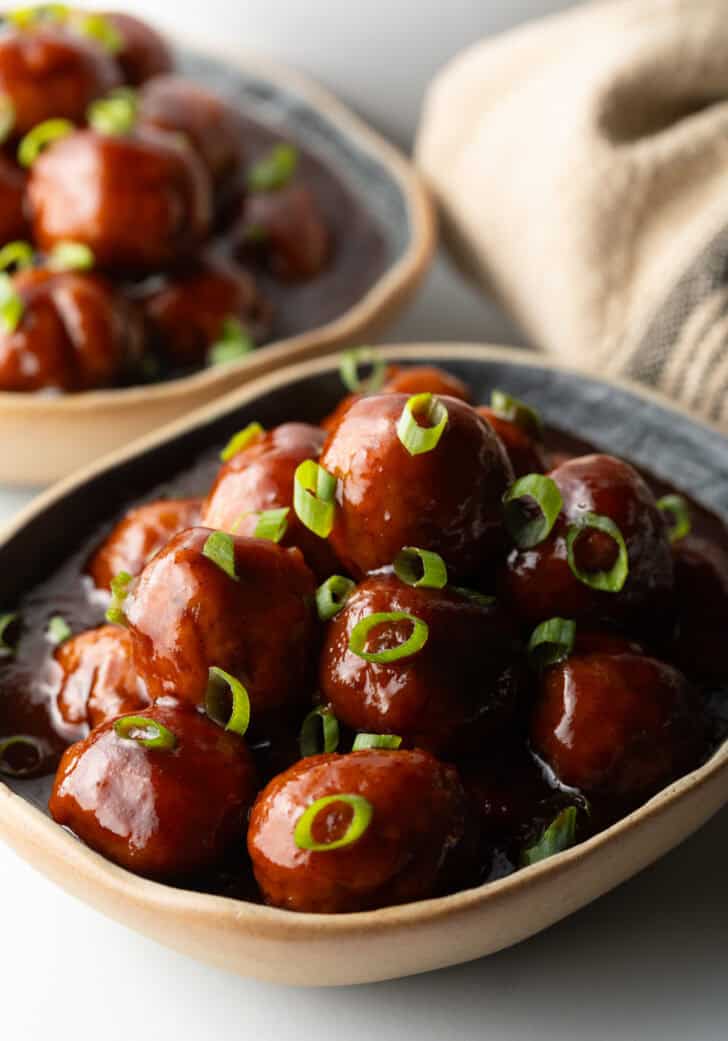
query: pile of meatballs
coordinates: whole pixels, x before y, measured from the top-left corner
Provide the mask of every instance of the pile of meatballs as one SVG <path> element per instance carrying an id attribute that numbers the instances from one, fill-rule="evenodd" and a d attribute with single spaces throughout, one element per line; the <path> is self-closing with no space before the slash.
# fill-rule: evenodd
<path id="1" fill-rule="evenodd" d="M 6 13 L 0 26 L 0 390 L 16 392 L 74 392 L 146 382 L 239 358 L 270 336 L 272 308 L 259 286 L 259 272 L 286 283 L 314 278 L 329 262 L 331 238 L 316 198 L 300 178 L 295 146 L 281 141 L 267 154 L 246 155 L 239 113 L 227 100 L 175 74 L 169 45 L 150 27 L 127 14 L 94 14 L 55 3 Z"/>
<path id="2" fill-rule="evenodd" d="M 64 752 L 49 801 L 53 818 L 107 858 L 144 876 L 204 890 L 218 873 L 271 906 L 302 912 L 354 912 L 422 899 L 480 883 L 568 848 L 620 816 L 705 759 L 715 741 L 704 691 L 727 678 L 724 636 L 728 622 L 728 557 L 723 548 L 690 533 L 689 505 L 673 494 L 659 501 L 630 464 L 607 455 L 548 456 L 537 412 L 506 394 L 495 391 L 490 407 L 474 407 L 468 386 L 444 371 L 428 367 L 366 369 L 347 356 L 344 371 L 353 390 L 320 426 L 291 422 L 266 430 L 253 421 L 224 446 L 218 475 L 205 500 L 152 501 L 129 511 L 87 560 L 85 582 L 108 593 L 107 625 L 63 638 L 54 653 L 54 700 L 61 718 L 87 734 Z"/>

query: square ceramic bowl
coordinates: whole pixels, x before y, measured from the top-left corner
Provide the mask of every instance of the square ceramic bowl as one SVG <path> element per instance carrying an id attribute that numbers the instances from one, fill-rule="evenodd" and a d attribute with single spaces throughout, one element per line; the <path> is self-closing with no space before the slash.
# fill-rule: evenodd
<path id="1" fill-rule="evenodd" d="M 299 914 L 166 886 L 136 877 L 94 853 L 51 820 L 45 811 L 51 781 L 13 781 L 0 787 L 0 835 L 37 868 L 72 893 L 121 922 L 194 957 L 244 975 L 291 984 L 328 985 L 375 981 L 418 973 L 484 956 L 528 937 L 592 901 L 658 859 L 702 825 L 728 801 L 728 741 L 703 766 L 668 787 L 618 823 L 576 847 L 498 881 L 441 898 L 357 914 L 327 915 Z M 201 481 L 212 473 L 220 446 L 237 430 L 255 419 L 267 426 L 293 419 L 315 421 L 331 409 L 342 394 L 336 359 L 322 359 L 291 367 L 260 379 L 211 406 L 111 456 L 39 497 L 0 537 L 0 566 L 4 579 L 2 608 L 10 608 L 23 591 L 47 576 L 102 524 L 113 519 L 131 497 L 142 496 L 202 460 L 195 472 Z M 512 350 L 462 345 L 388 347 L 382 355 L 390 361 L 425 361 L 444 366 L 468 382 L 483 401 L 495 385 L 528 400 L 542 411 L 546 423 L 587 438 L 599 448 L 625 457 L 673 483 L 728 522 L 728 444 L 720 435 L 636 388 L 597 381 Z"/>

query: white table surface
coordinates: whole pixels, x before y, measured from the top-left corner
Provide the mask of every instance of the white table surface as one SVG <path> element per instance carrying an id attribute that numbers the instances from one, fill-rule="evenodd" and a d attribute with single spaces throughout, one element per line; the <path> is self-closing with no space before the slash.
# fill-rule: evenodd
<path id="1" fill-rule="evenodd" d="M 4 846 L 0 846 L 0 1012 L 3 1034 L 17 1041 L 134 1041 L 239 1041 L 318 1041 L 339 1036 L 349 1041 L 400 1041 L 404 1036 L 430 1041 L 722 1041 L 728 1037 L 728 809 L 662 862 L 570 919 L 518 947 L 476 963 L 412 979 L 373 986 L 320 991 L 282 988 L 239 979 L 177 955 L 101 917 L 33 872 Z M 421 89 L 435 67 L 469 39 L 527 17 L 569 5 L 558 0 L 450 0 L 446 5 L 425 0 L 373 0 L 360 6 L 341 0 L 205 0 L 158 0 L 125 4 L 185 30 L 224 35 L 293 61 L 328 83 L 404 144 L 410 141 Z M 389 333 L 389 340 L 459 339 L 519 342 L 518 334 L 498 312 L 462 285 L 440 261 L 417 302 Z M 0 489 L 0 522 L 8 518 L 32 496 L 30 491 Z M 408 42 L 407 63 L 391 61 L 400 39 Z"/>

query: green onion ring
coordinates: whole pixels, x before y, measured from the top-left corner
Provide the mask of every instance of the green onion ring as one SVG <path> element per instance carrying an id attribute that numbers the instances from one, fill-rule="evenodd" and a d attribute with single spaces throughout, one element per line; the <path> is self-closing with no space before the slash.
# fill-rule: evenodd
<path id="1" fill-rule="evenodd" d="M 8 243 L 0 249 L 0 271 L 7 271 L 8 268 L 14 267 L 18 270 L 24 270 L 33 266 L 35 256 L 35 252 L 33 246 L 29 242 L 21 240 L 16 240 Z"/>
<path id="2" fill-rule="evenodd" d="M 520 549 L 530 549 L 544 541 L 550 534 L 563 506 L 562 496 L 556 483 L 550 478 L 541 474 L 529 474 L 515 481 L 503 496 L 504 523 L 515 545 Z M 524 501 L 534 501 L 541 515 L 530 520 L 524 508 Z"/>
<path id="3" fill-rule="evenodd" d="M 132 581 L 132 575 L 125 571 L 120 571 L 112 580 L 110 584 L 111 593 L 112 597 L 108 608 L 105 613 L 106 620 L 111 623 L 125 626 L 127 623 L 124 607 L 125 601 L 129 590 L 129 586 Z"/>
<path id="4" fill-rule="evenodd" d="M 669 542 L 674 543 L 683 539 L 690 533 L 692 527 L 689 507 L 687 501 L 681 496 L 677 494 L 670 494 L 664 496 L 657 501 L 657 506 L 662 512 L 670 515 L 674 522 L 668 529 Z"/>
<path id="5" fill-rule="evenodd" d="M 211 561 L 234 581 L 239 581 L 236 571 L 235 552 L 235 544 L 232 536 L 222 531 L 214 531 L 207 537 L 201 553 Z"/>
<path id="6" fill-rule="evenodd" d="M 294 839 L 296 846 L 300 849 L 317 852 L 330 852 L 353 844 L 362 837 L 370 825 L 374 809 L 369 800 L 357 794 L 341 793 L 320 798 L 310 805 L 299 818 L 294 828 Z M 329 806 L 337 803 L 344 803 L 352 808 L 353 816 L 343 836 L 328 843 L 319 843 L 314 839 L 312 831 L 314 823 L 319 814 Z"/>
<path id="7" fill-rule="evenodd" d="M 534 630 L 528 643 L 528 650 L 529 658 L 533 667 L 538 670 L 558 663 L 569 657 L 573 650 L 576 633 L 576 623 L 572 620 L 555 617 L 542 622 Z"/>
<path id="8" fill-rule="evenodd" d="M 329 621 L 342 609 L 355 587 L 355 582 L 341 575 L 332 575 L 317 588 L 315 597 L 318 616 L 321 621 Z"/>
<path id="9" fill-rule="evenodd" d="M 411 396 L 408 400 L 397 423 L 397 432 L 398 438 L 410 455 L 422 454 L 433 450 L 439 442 L 448 422 L 448 410 L 438 397 L 430 393 L 422 393 Z M 427 420 L 430 426 L 421 426 L 417 421 L 417 414 Z"/>
<path id="10" fill-rule="evenodd" d="M 538 440 L 542 440 L 544 431 L 543 422 L 539 413 L 534 409 L 522 401 L 501 390 L 494 389 L 491 394 L 491 409 L 497 416 L 513 423 Z"/>
<path id="11" fill-rule="evenodd" d="M 85 271 L 90 270 L 94 267 L 95 259 L 93 251 L 84 243 L 67 240 L 55 244 L 48 255 L 47 266 L 50 270 L 57 272 L 72 271 Z"/>
<path id="12" fill-rule="evenodd" d="M 249 446 L 252 442 L 260 436 L 264 435 L 265 431 L 259 422 L 253 421 L 243 429 L 234 434 L 220 454 L 220 460 L 226 462 Z"/>
<path id="13" fill-rule="evenodd" d="M 295 173 L 298 163 L 298 150 L 291 143 L 279 143 L 271 149 L 269 153 L 254 163 L 248 171 L 247 180 L 247 187 L 252 192 L 259 192 L 276 191 L 287 185 Z"/>
<path id="14" fill-rule="evenodd" d="M 410 613 L 402 611 L 373 613 L 361 619 L 353 628 L 350 635 L 349 646 L 350 651 L 367 662 L 386 664 L 410 657 L 419 652 L 426 644 L 429 634 L 429 627 L 425 621 Z M 399 645 L 379 652 L 368 652 L 364 649 L 370 632 L 379 625 L 402 621 L 410 622 L 413 627 L 412 633 L 406 641 Z"/>
<path id="15" fill-rule="evenodd" d="M 122 36 L 110 20 L 99 12 L 71 11 L 70 20 L 72 28 L 81 34 L 97 42 L 113 56 L 123 50 L 124 42 Z"/>
<path id="16" fill-rule="evenodd" d="M 329 473 L 313 460 L 304 460 L 297 468 L 294 475 L 294 492 L 293 501 L 295 513 L 303 524 L 321 538 L 327 538 L 333 527 L 335 511 L 334 500 L 337 482 L 335 477 Z"/>
<path id="17" fill-rule="evenodd" d="M 7 641 L 6 632 L 18 618 L 17 612 L 8 612 L 0 615 L 0 657 L 7 657 L 15 655 L 15 647 Z"/>
<path id="18" fill-rule="evenodd" d="M 9 137 L 15 125 L 15 107 L 13 101 L 8 95 L 0 93 L 0 144 L 3 144 Z"/>
<path id="19" fill-rule="evenodd" d="M 442 557 L 437 553 L 414 547 L 404 547 L 396 556 L 393 564 L 394 572 L 401 581 L 410 586 L 427 588 L 442 589 L 447 585 L 448 578 L 446 565 Z"/>
<path id="20" fill-rule="evenodd" d="M 339 372 L 343 383 L 351 393 L 364 395 L 373 394 L 380 390 L 386 378 L 386 364 L 377 351 L 369 347 L 361 347 L 344 352 L 341 358 Z M 368 378 L 360 378 L 359 373 L 359 366 L 370 364 L 372 370 Z"/>
<path id="21" fill-rule="evenodd" d="M 285 535 L 288 524 L 287 518 L 290 507 L 284 507 L 262 511 L 258 514 L 258 520 L 253 534 L 254 538 L 266 539 L 278 543 Z"/>
<path id="22" fill-rule="evenodd" d="M 220 338 L 209 347 L 206 360 L 208 365 L 228 364 L 246 356 L 254 350 L 255 346 L 254 340 L 241 321 L 233 315 L 228 315 L 223 322 Z"/>
<path id="23" fill-rule="evenodd" d="M 619 592 L 623 588 L 629 573 L 629 561 L 627 548 L 621 532 L 612 519 L 606 516 L 592 513 L 586 513 L 568 528 L 566 537 L 567 557 L 570 569 L 576 578 L 584 584 L 596 590 L 613 593 Z M 607 571 L 584 571 L 578 567 L 575 557 L 575 549 L 578 539 L 588 529 L 598 530 L 610 536 L 618 546 L 618 556 L 613 566 Z"/>
<path id="24" fill-rule="evenodd" d="M 484 607 L 491 606 L 496 603 L 496 597 L 491 595 L 485 594 L 469 588 L 456 586 L 451 586 L 450 589 L 454 592 L 472 601 L 476 604 Z"/>
<path id="25" fill-rule="evenodd" d="M 21 140 L 18 146 L 17 157 L 21 166 L 28 168 L 32 165 L 38 156 L 45 147 L 67 136 L 75 131 L 75 125 L 69 120 L 61 118 L 55 118 L 41 122 L 31 129 Z"/>
<path id="26" fill-rule="evenodd" d="M 58 647 L 72 637 L 72 630 L 64 618 L 59 615 L 55 615 L 49 621 L 47 629 L 47 634 L 50 640 Z"/>
<path id="27" fill-rule="evenodd" d="M 222 726 L 228 731 L 244 736 L 249 726 L 251 714 L 250 699 L 246 688 L 237 678 L 218 667 L 211 666 L 208 673 L 208 683 L 205 695 L 205 710 L 210 719 Z M 228 716 L 223 700 L 225 688 L 229 690 L 232 700 L 232 707 Z"/>
<path id="28" fill-rule="evenodd" d="M 134 129 L 137 120 L 138 104 L 137 94 L 132 88 L 122 87 L 112 91 L 106 96 L 95 100 L 88 106 L 86 114 L 88 124 L 97 132 L 105 135 L 116 136 L 123 136 L 128 134 Z"/>
<path id="29" fill-rule="evenodd" d="M 529 866 L 564 851 L 575 844 L 576 838 L 577 810 L 575 806 L 570 806 L 561 812 L 555 819 L 543 832 L 536 844 L 523 852 L 521 859 L 522 866 Z"/>
<path id="30" fill-rule="evenodd" d="M 5 333 L 12 334 L 22 319 L 25 309 L 24 301 L 16 291 L 11 277 L 5 272 L 0 272 L 0 326 Z"/>
<path id="31" fill-rule="evenodd" d="M 31 775 L 37 768 L 43 758 L 41 742 L 35 738 L 25 735 L 15 735 L 5 738 L 0 738 L 0 775 L 20 778 Z M 17 769 L 11 766 L 6 759 L 6 754 L 10 749 L 20 745 L 32 748 L 36 756 L 35 762 L 28 767 Z"/>
<path id="32" fill-rule="evenodd" d="M 159 722 L 148 717 L 137 715 L 120 717 L 114 722 L 113 727 L 117 736 L 124 740 L 132 740 L 144 748 L 167 751 L 173 750 L 177 744 L 177 739 L 173 732 Z"/>
<path id="33" fill-rule="evenodd" d="M 323 706 L 316 706 L 305 718 L 301 727 L 299 738 L 299 746 L 302 758 L 323 753 L 334 753 L 338 747 L 340 735 L 338 720 L 330 708 Z"/>
<path id="34" fill-rule="evenodd" d="M 358 733 L 353 741 L 352 751 L 357 751 L 369 749 L 398 749 L 402 743 L 402 737 L 398 735 L 388 734 Z"/>
<path id="35" fill-rule="evenodd" d="M 43 4 L 31 5 L 11 10 L 5 13 L 5 19 L 19 29 L 29 28 L 42 21 L 62 23 L 68 19 L 70 12 L 69 8 L 66 4 L 49 3 Z"/>

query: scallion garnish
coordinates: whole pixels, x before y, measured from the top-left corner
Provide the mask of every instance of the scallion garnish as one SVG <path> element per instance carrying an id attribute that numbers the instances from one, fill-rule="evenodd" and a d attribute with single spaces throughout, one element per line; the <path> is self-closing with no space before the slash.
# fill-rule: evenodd
<path id="1" fill-rule="evenodd" d="M 485 594 L 469 588 L 456 586 L 451 586 L 451 590 L 481 606 L 491 606 L 496 603 L 496 597 L 491 595 Z"/>
<path id="2" fill-rule="evenodd" d="M 310 530 L 322 538 L 327 538 L 333 528 L 335 509 L 334 501 L 337 479 L 313 460 L 306 460 L 297 467 L 294 476 L 294 510 L 300 521 Z"/>
<path id="3" fill-rule="evenodd" d="M 290 143 L 280 143 L 272 148 L 270 152 L 252 165 L 247 175 L 247 187 L 252 192 L 276 191 L 286 186 L 294 175 L 298 162 L 298 150 Z"/>
<path id="4" fill-rule="evenodd" d="M 43 757 L 42 746 L 38 739 L 26 735 L 15 735 L 0 739 L 0 775 L 20 778 L 31 775 L 37 769 Z M 8 759 L 8 752 L 12 749 L 30 749 L 34 755 L 33 761 L 28 766 L 13 766 Z"/>
<path id="5" fill-rule="evenodd" d="M 210 346 L 207 355 L 207 361 L 208 365 L 226 364 L 237 360 L 245 356 L 255 349 L 254 340 L 240 320 L 234 316 L 228 316 L 223 323 L 220 338 Z"/>
<path id="6" fill-rule="evenodd" d="M 48 255 L 47 265 L 50 270 L 59 272 L 68 271 L 83 271 L 92 269 L 95 262 L 94 252 L 85 243 L 70 241 L 62 241 L 55 244 Z"/>
<path id="7" fill-rule="evenodd" d="M 129 590 L 129 586 L 132 581 L 132 575 L 125 571 L 121 571 L 111 580 L 110 587 L 112 596 L 109 606 L 106 611 L 105 616 L 107 621 L 113 624 L 126 625 L 127 623 L 124 607 L 125 601 Z"/>
<path id="8" fill-rule="evenodd" d="M 16 240 L 8 243 L 0 249 L 0 271 L 6 272 L 10 268 L 14 268 L 18 270 L 23 270 L 32 267 L 35 255 L 34 248 L 29 242 L 21 240 Z"/>
<path id="9" fill-rule="evenodd" d="M 220 460 L 226 462 L 249 446 L 255 439 L 265 433 L 264 429 L 260 423 L 254 421 L 248 424 L 248 426 L 234 434 L 220 454 Z"/>
<path id="10" fill-rule="evenodd" d="M 65 22 L 70 14 L 70 8 L 66 4 L 49 3 L 28 6 L 14 9 L 5 13 L 5 19 L 19 29 L 26 29 L 41 21 L 54 22 Z"/>
<path id="11" fill-rule="evenodd" d="M 73 11 L 70 16 L 72 27 L 78 32 L 94 40 L 112 54 L 116 54 L 123 48 L 123 38 L 112 22 L 102 14 L 82 11 Z"/>
<path id="12" fill-rule="evenodd" d="M 575 844 L 576 836 L 577 810 L 575 806 L 570 806 L 561 812 L 555 819 L 543 832 L 537 843 L 533 846 L 523 851 L 521 859 L 523 866 L 528 866 L 548 858 L 569 848 Z"/>
<path id="13" fill-rule="evenodd" d="M 36 125 L 19 141 L 17 155 L 20 165 L 27 168 L 31 166 L 43 149 L 54 142 L 74 132 L 75 128 L 74 124 L 69 120 L 61 118 L 53 118 Z"/>
<path id="14" fill-rule="evenodd" d="M 540 440 L 543 436 L 543 424 L 540 414 L 534 409 L 522 401 L 501 390 L 496 389 L 491 392 L 491 408 L 496 415 L 517 425 L 534 437 Z"/>
<path id="15" fill-rule="evenodd" d="M 566 539 L 568 564 L 575 577 L 584 584 L 596 590 L 614 593 L 618 592 L 623 588 L 629 573 L 629 561 L 627 548 L 620 529 L 612 519 L 606 516 L 593 513 L 586 513 L 568 527 Z M 590 529 L 602 532 L 610 537 L 617 546 L 618 553 L 614 564 L 609 570 L 589 571 L 580 568 L 576 560 L 576 551 L 579 538 Z"/>
<path id="16" fill-rule="evenodd" d="M 515 545 L 520 549 L 529 549 L 539 544 L 548 537 L 558 517 L 563 505 L 561 494 L 557 485 L 552 479 L 541 474 L 529 474 L 515 481 L 503 496 L 504 523 Z M 538 515 L 533 517 L 533 507 L 537 507 Z"/>
<path id="17" fill-rule="evenodd" d="M 235 547 L 233 537 L 228 533 L 221 531 L 215 531 L 208 536 L 202 550 L 202 554 L 217 566 L 233 580 L 239 581 L 236 571 L 235 556 Z"/>
<path id="18" fill-rule="evenodd" d="M 332 575 L 316 589 L 315 598 L 319 619 L 323 621 L 329 621 L 340 611 L 355 588 L 355 582 L 341 575 Z"/>
<path id="19" fill-rule="evenodd" d="M 437 553 L 414 547 L 404 547 L 396 556 L 393 565 L 395 573 L 400 580 L 409 586 L 441 589 L 447 585 L 448 578 L 446 565 L 442 557 Z"/>
<path id="20" fill-rule="evenodd" d="M 373 814 L 373 806 L 365 797 L 356 794 L 340 793 L 320 798 L 310 805 L 299 818 L 294 828 L 294 842 L 299 849 L 318 852 L 328 852 L 348 846 L 359 840 L 369 828 Z M 350 807 L 352 811 L 351 819 L 343 835 L 328 842 L 319 842 L 314 838 L 313 829 L 316 820 L 323 811 L 334 804 L 343 804 Z"/>
<path id="21" fill-rule="evenodd" d="M 7 637 L 7 632 L 18 619 L 18 614 L 14 612 L 0 614 L 0 657 L 9 657 L 14 655 L 15 651 L 14 645 L 10 643 Z"/>
<path id="22" fill-rule="evenodd" d="M 322 753 L 332 753 L 336 751 L 339 741 L 339 725 L 336 717 L 330 708 L 323 706 L 317 706 L 304 718 L 299 737 L 299 745 L 302 758 Z"/>
<path id="23" fill-rule="evenodd" d="M 426 644 L 429 634 L 429 627 L 425 621 L 408 612 L 399 611 L 373 613 L 363 618 L 354 626 L 350 635 L 349 646 L 350 651 L 367 662 L 386 664 L 410 657 L 419 652 Z M 411 635 L 404 641 L 396 646 L 379 651 L 371 652 L 365 650 L 368 638 L 373 629 L 381 625 L 397 624 L 401 622 L 409 623 L 412 627 Z"/>
<path id="24" fill-rule="evenodd" d="M 134 128 L 137 118 L 138 104 L 136 92 L 132 88 L 122 87 L 113 91 L 105 97 L 98 99 L 90 103 L 86 114 L 89 125 L 98 133 L 115 136 L 122 136 L 130 133 Z"/>
<path id="25" fill-rule="evenodd" d="M 669 494 L 659 499 L 656 504 L 660 510 L 672 517 L 673 522 L 668 529 L 668 536 L 671 543 L 679 541 L 686 537 L 691 531 L 691 523 L 690 510 L 687 502 L 682 496 L 675 494 Z"/>
<path id="26" fill-rule="evenodd" d="M 258 516 L 258 520 L 253 534 L 254 538 L 266 539 L 278 543 L 285 535 L 288 524 L 287 518 L 289 511 L 289 507 L 285 507 L 261 511 Z"/>
<path id="27" fill-rule="evenodd" d="M 244 736 L 250 723 L 251 709 L 249 695 L 244 685 L 235 677 L 218 667 L 214 666 L 209 669 L 207 689 L 205 695 L 205 709 L 208 716 L 226 730 Z M 232 703 L 228 709 L 228 695 Z"/>
<path id="28" fill-rule="evenodd" d="M 13 333 L 22 319 L 24 312 L 24 301 L 16 291 L 11 278 L 6 272 L 0 272 L 0 325 L 3 331 L 9 334 Z"/>
<path id="29" fill-rule="evenodd" d="M 15 107 L 10 97 L 5 94 L 0 94 L 0 144 L 3 144 L 9 137 L 15 125 Z"/>
<path id="30" fill-rule="evenodd" d="M 430 393 L 423 393 L 410 396 L 397 423 L 397 436 L 410 455 L 422 454 L 433 450 L 439 442 L 448 422 L 448 410 L 439 398 Z M 418 419 L 425 421 L 429 425 L 421 425 Z"/>
<path id="31" fill-rule="evenodd" d="M 370 749 L 398 749 L 402 743 L 402 737 L 394 734 L 386 734 L 358 733 L 355 738 L 351 750 L 356 751 Z"/>
<path id="32" fill-rule="evenodd" d="M 51 617 L 47 629 L 47 634 L 52 643 L 58 646 L 67 641 L 72 635 L 72 630 L 64 618 L 59 615 Z"/>
<path id="33" fill-rule="evenodd" d="M 145 748 L 168 751 L 173 750 L 177 744 L 177 739 L 173 732 L 159 722 L 148 717 L 137 715 L 121 717 L 114 722 L 114 731 L 121 739 L 133 741 Z"/>
<path id="34" fill-rule="evenodd" d="M 374 349 L 366 347 L 348 350 L 342 355 L 339 370 L 342 381 L 348 390 L 352 393 L 365 395 L 376 393 L 382 386 L 386 377 L 386 366 L 384 361 Z M 371 366 L 371 373 L 365 378 L 360 376 L 359 371 L 360 367 L 366 365 Z"/>
<path id="35" fill-rule="evenodd" d="M 572 620 L 555 617 L 543 622 L 534 629 L 528 644 L 528 652 L 531 663 L 534 668 L 539 669 L 558 663 L 569 657 L 573 650 L 576 632 L 576 623 Z"/>

